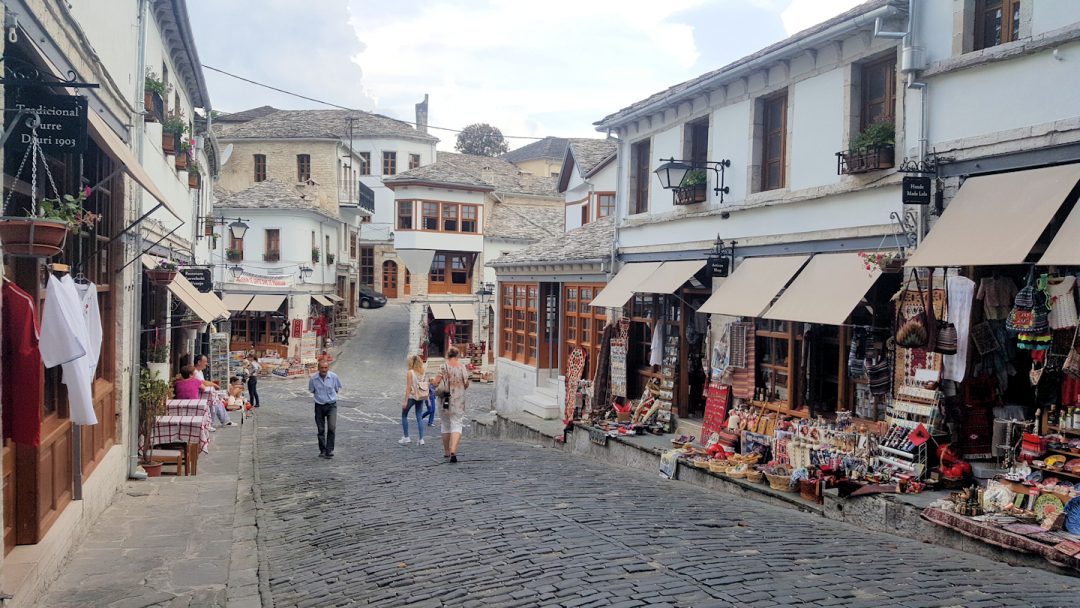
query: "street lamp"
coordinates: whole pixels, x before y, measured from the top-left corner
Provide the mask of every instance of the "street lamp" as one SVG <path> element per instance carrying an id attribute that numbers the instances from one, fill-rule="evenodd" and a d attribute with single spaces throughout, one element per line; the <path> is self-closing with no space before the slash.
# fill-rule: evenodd
<path id="1" fill-rule="evenodd" d="M 229 266 L 229 270 L 234 280 L 238 279 L 238 278 L 244 274 L 244 270 L 242 266 L 238 265 Z"/>
<path id="2" fill-rule="evenodd" d="M 487 304 L 494 293 L 494 285 L 490 283 L 485 283 L 482 288 L 474 293 L 478 297 L 481 304 Z"/>
<path id="3" fill-rule="evenodd" d="M 712 161 L 677 160 L 673 158 L 659 159 L 662 163 L 654 172 L 658 177 L 664 189 L 676 191 L 673 194 L 678 204 L 678 196 L 681 191 L 692 190 L 695 185 L 702 185 L 706 182 L 702 179 L 691 184 L 684 183 L 691 171 L 714 171 L 715 181 L 714 193 L 719 195 L 719 202 L 723 203 L 724 195 L 730 193 L 730 188 L 726 186 L 724 181 L 725 169 L 731 166 L 731 161 L 727 159 Z M 702 174 L 698 179 L 706 177 Z"/>
<path id="4" fill-rule="evenodd" d="M 671 189 L 681 186 L 683 180 L 687 173 L 692 170 L 691 165 L 680 160 L 676 160 L 672 158 L 660 165 L 654 172 L 660 180 L 661 184 L 664 189 Z"/>
<path id="5" fill-rule="evenodd" d="M 245 222 L 238 220 L 229 224 L 229 228 L 232 235 L 235 240 L 242 240 L 244 237 L 249 227 Z"/>

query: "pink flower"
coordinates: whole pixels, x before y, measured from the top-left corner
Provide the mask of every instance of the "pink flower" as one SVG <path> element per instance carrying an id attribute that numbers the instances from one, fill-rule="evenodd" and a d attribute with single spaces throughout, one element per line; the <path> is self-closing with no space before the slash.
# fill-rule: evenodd
<path id="1" fill-rule="evenodd" d="M 84 198 L 89 198 L 91 195 L 91 188 L 88 186 L 84 186 L 83 193 Z"/>

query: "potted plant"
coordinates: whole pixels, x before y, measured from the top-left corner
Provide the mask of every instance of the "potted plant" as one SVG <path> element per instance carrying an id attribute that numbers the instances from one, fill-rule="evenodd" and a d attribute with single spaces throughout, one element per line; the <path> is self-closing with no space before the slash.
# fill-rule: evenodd
<path id="1" fill-rule="evenodd" d="M 879 251 L 869 252 L 861 251 L 858 253 L 866 270 L 872 272 L 874 266 L 883 272 L 887 272 L 902 270 L 904 258 L 901 252 L 897 251 Z"/>
<path id="2" fill-rule="evenodd" d="M 276 262 L 280 261 L 280 252 L 276 251 L 272 251 L 270 252 L 264 253 L 263 257 L 264 261 L 269 262 Z"/>
<path id="3" fill-rule="evenodd" d="M 148 69 L 145 76 L 144 83 L 144 105 L 146 112 L 146 119 L 152 122 L 160 122 L 164 116 L 164 99 L 170 89 L 163 80 L 158 79 L 157 75 L 153 71 Z"/>
<path id="4" fill-rule="evenodd" d="M 676 204 L 690 204 L 704 202 L 707 197 L 707 174 L 705 170 L 700 168 L 688 171 L 684 176 L 682 181 L 679 186 L 675 191 L 676 199 Z"/>
<path id="5" fill-rule="evenodd" d="M 311 255 L 311 259 L 313 263 L 318 263 L 320 260 L 320 250 L 317 246 L 312 248 Z"/>
<path id="6" fill-rule="evenodd" d="M 183 133 L 188 129 L 186 119 L 181 111 L 178 109 L 168 115 L 167 119 L 162 122 L 162 151 L 166 154 L 175 154 L 180 146 L 179 142 Z"/>
<path id="7" fill-rule="evenodd" d="M 893 121 L 882 121 L 869 125 L 854 138 L 850 141 L 849 150 L 839 153 L 841 165 L 841 174 L 854 174 L 870 171 L 890 168 L 894 166 L 895 158 L 894 143 L 895 139 L 895 129 Z"/>
<path id="8" fill-rule="evenodd" d="M 193 148 L 191 140 L 183 138 L 180 143 L 179 149 L 175 158 L 175 166 L 177 170 L 187 170 L 189 164 L 191 152 Z"/>
<path id="9" fill-rule="evenodd" d="M 230 249 L 232 248 L 226 250 L 226 257 L 228 261 L 243 261 L 243 254 L 242 250 L 238 249 Z"/>
<path id="10" fill-rule="evenodd" d="M 151 370 L 146 368 L 140 368 L 139 383 L 139 407 L 140 427 L 143 439 L 142 450 L 142 465 L 148 476 L 154 477 L 160 476 L 162 463 L 158 462 L 151 462 L 148 457 L 151 451 L 154 426 L 157 417 L 165 414 L 167 410 L 166 401 L 172 397 L 172 388 L 168 380 L 157 378 Z"/>
<path id="11" fill-rule="evenodd" d="M 327 265 L 333 265 L 335 261 L 335 254 L 327 254 Z"/>
<path id="12" fill-rule="evenodd" d="M 168 362 L 170 349 L 168 343 L 164 341 L 157 341 L 149 344 L 146 350 L 147 367 L 151 373 L 164 380 L 169 380 L 169 364 Z"/>
<path id="13" fill-rule="evenodd" d="M 198 189 L 201 184 L 201 167 L 197 159 L 191 159 L 188 170 L 188 185 L 190 189 Z"/>
<path id="14" fill-rule="evenodd" d="M 80 232 L 85 229 L 91 229 L 101 219 L 99 214 L 88 212 L 83 209 L 83 203 L 90 195 L 90 187 L 85 187 L 76 195 L 66 194 L 41 200 L 37 209 L 29 212 L 26 217 L 5 217 L 0 220 L 0 239 L 3 243 L 5 253 L 38 257 L 49 257 L 59 254 L 63 248 L 69 231 Z"/>
<path id="15" fill-rule="evenodd" d="M 166 286 L 170 284 L 176 276 L 178 272 L 178 265 L 174 262 L 162 257 L 154 268 L 148 269 L 146 271 L 148 279 L 153 283 L 157 285 Z"/>
<path id="16" fill-rule="evenodd" d="M 207 214 L 204 220 L 204 235 L 206 236 L 213 237 L 216 224 L 215 218 L 211 214 Z"/>

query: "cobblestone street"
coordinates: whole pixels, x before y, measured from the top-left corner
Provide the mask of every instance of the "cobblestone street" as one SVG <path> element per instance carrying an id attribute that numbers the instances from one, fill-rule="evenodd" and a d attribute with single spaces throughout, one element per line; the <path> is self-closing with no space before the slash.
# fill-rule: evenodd
<path id="1" fill-rule="evenodd" d="M 1042 571 L 1015 567 L 959 552 L 848 527 L 812 515 L 712 493 L 627 469 L 611 469 L 551 450 L 504 442 L 477 442 L 466 429 L 458 465 L 442 464 L 439 436 L 430 428 L 426 446 L 411 445 L 398 446 L 407 317 L 400 305 L 367 312 L 358 336 L 351 340 L 335 366 L 345 386 L 340 404 L 335 459 L 319 459 L 311 408 L 303 381 L 267 382 L 258 421 L 259 537 L 262 563 L 275 606 L 762 606 L 787 604 L 823 606 L 1075 606 L 1080 580 Z M 492 386 L 476 385 L 469 391 L 473 411 L 489 411 Z"/>

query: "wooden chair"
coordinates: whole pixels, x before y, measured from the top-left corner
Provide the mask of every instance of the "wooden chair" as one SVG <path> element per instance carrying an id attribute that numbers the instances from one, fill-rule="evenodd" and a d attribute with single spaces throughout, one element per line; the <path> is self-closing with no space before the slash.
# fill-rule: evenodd
<path id="1" fill-rule="evenodd" d="M 175 475 L 180 476 L 190 474 L 186 461 L 186 451 L 179 449 L 164 449 L 157 448 L 149 450 L 148 459 L 166 464 L 171 464 L 175 466 Z"/>

